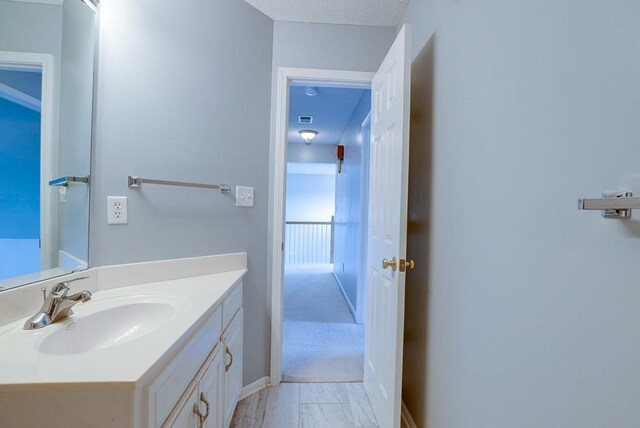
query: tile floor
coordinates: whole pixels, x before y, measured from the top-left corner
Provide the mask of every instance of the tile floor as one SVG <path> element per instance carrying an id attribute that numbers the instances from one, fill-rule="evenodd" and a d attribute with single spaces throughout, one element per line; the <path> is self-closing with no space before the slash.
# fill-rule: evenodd
<path id="1" fill-rule="evenodd" d="M 377 423 L 362 383 L 283 383 L 279 386 L 265 389 L 239 402 L 231 424 L 231 428 L 349 428 L 377 427 Z"/>

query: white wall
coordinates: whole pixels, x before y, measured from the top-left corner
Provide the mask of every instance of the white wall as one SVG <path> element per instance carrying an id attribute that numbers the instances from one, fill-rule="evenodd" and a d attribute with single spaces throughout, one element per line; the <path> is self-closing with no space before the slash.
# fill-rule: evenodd
<path id="1" fill-rule="evenodd" d="M 366 250 L 363 245 L 363 236 L 366 232 L 367 191 L 368 175 L 369 170 L 368 166 L 369 128 L 363 128 L 363 123 L 371 109 L 371 91 L 365 91 L 355 110 L 340 139 L 339 144 L 344 145 L 344 161 L 341 173 L 336 176 L 335 248 L 334 271 L 339 280 L 352 308 L 356 311 L 356 319 L 357 323 L 363 323 L 365 318 L 364 285 L 365 279 L 362 275 L 362 271 Z"/>
<path id="2" fill-rule="evenodd" d="M 112 0 L 101 2 L 99 77 L 97 100 L 97 139 L 94 152 L 94 184 L 92 200 L 90 261 L 94 265 L 102 265 L 242 251 L 247 251 L 249 272 L 244 280 L 245 331 L 244 383 L 248 384 L 269 373 L 269 320 L 266 303 L 267 296 L 266 262 L 268 177 L 269 115 L 273 21 L 243 2 L 236 0 L 193 0 L 186 6 L 180 1 L 138 1 Z M 127 175 L 164 179 L 255 186 L 255 208 L 237 208 L 232 194 L 223 195 L 213 190 L 152 186 L 130 191 L 127 186 Z M 106 198 L 109 194 L 129 197 L 129 225 L 106 225 Z"/>
<path id="3" fill-rule="evenodd" d="M 416 259 L 417 269 L 408 273 L 403 396 L 419 426 L 432 428 L 497 427 L 636 427 L 640 418 L 640 366 L 637 327 L 640 322 L 640 263 L 640 228 L 637 221 L 604 220 L 597 212 L 577 212 L 576 198 L 616 189 L 640 192 L 639 166 L 640 44 L 640 4 L 636 1 L 477 1 L 413 0 L 404 16 L 413 26 L 413 87 L 408 255 Z"/>
<path id="4" fill-rule="evenodd" d="M 288 162 L 301 163 L 336 163 L 335 146 L 326 144 L 311 144 L 289 143 L 287 145 L 287 158 Z"/>
<path id="5" fill-rule="evenodd" d="M 287 180 L 286 205 L 286 221 L 293 221 L 322 222 L 329 222 L 334 214 L 335 210 L 336 174 L 317 174 L 295 173 L 287 173 Z"/>

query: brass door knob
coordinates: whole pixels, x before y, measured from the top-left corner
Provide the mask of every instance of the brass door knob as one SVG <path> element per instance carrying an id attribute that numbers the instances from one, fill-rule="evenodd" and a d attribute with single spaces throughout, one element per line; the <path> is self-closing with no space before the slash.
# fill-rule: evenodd
<path id="1" fill-rule="evenodd" d="M 384 258 L 382 264 L 383 269 L 387 269 L 387 268 L 391 267 L 392 271 L 396 271 L 398 264 L 397 260 L 395 257 L 391 260 L 387 260 L 389 259 Z"/>
<path id="2" fill-rule="evenodd" d="M 415 267 L 415 263 L 413 259 L 400 259 L 399 264 L 399 270 L 400 272 L 404 272 L 407 270 L 413 270 Z"/>

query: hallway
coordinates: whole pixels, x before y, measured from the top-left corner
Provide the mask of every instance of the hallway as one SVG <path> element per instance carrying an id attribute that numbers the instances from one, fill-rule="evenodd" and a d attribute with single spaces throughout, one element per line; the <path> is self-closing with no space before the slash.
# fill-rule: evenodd
<path id="1" fill-rule="evenodd" d="M 285 283 L 283 337 L 283 382 L 356 382 L 363 380 L 364 326 L 356 324 L 354 318 L 332 273 L 332 265 L 298 265 L 285 267 Z"/>

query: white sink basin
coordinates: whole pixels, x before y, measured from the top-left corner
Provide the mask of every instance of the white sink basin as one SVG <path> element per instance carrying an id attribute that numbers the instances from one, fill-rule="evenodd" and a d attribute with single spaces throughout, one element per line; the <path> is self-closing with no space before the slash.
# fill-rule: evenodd
<path id="1" fill-rule="evenodd" d="M 172 320 L 187 304 L 182 296 L 176 295 L 160 294 L 158 295 L 137 295 L 125 296 L 79 304 L 74 307 L 75 314 L 60 324 L 57 329 L 43 338 L 39 345 L 40 352 L 53 355 L 65 355 L 91 352 L 120 345 L 132 341 L 156 330 Z"/>

